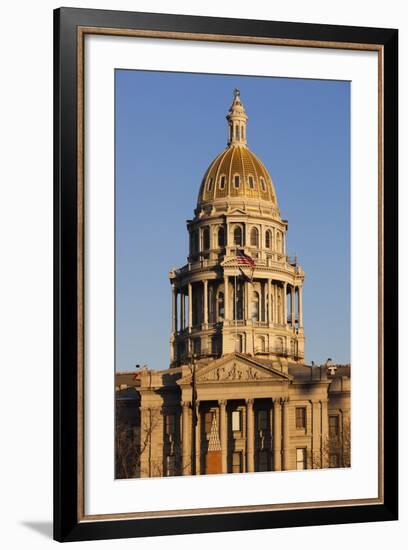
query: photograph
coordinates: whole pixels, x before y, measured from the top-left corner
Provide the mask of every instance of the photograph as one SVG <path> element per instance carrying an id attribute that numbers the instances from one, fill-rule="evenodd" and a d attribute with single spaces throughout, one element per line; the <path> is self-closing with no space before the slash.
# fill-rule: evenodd
<path id="1" fill-rule="evenodd" d="M 115 427 L 115 479 L 307 470 L 351 467 L 351 357 L 350 118 L 350 81 L 118 69 L 115 69 L 115 358 L 114 385 Z"/>

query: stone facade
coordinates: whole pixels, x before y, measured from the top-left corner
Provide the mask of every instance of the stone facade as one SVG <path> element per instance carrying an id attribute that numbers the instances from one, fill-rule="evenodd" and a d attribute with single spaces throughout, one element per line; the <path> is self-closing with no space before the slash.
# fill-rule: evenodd
<path id="1" fill-rule="evenodd" d="M 140 414 L 134 415 L 132 447 L 126 455 L 132 463 L 133 476 L 193 475 L 350 466 L 350 366 L 333 365 L 309 366 L 304 363 L 304 338 L 302 296 L 304 273 L 296 258 L 286 256 L 287 221 L 281 219 L 273 183 L 264 165 L 247 146 L 247 116 L 237 89 L 228 116 L 228 146 L 212 163 L 203 178 L 193 219 L 187 222 L 190 244 L 187 264 L 169 273 L 173 299 L 170 347 L 170 369 L 163 371 L 143 369 L 135 374 L 118 373 L 116 378 L 117 404 L 126 409 L 136 402 Z M 133 392 L 133 400 L 129 396 L 129 387 Z"/>

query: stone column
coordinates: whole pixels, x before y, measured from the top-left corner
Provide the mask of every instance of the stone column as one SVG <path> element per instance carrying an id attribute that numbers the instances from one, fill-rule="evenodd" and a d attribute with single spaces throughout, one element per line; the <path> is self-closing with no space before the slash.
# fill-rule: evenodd
<path id="1" fill-rule="evenodd" d="M 191 332 L 192 326 L 192 311 L 193 307 L 192 300 L 192 284 L 190 283 L 188 283 L 188 331 Z"/>
<path id="2" fill-rule="evenodd" d="M 227 433 L 227 421 L 226 404 L 226 400 L 219 400 L 220 422 L 220 429 L 221 451 L 221 463 L 222 473 L 227 473 L 227 457 L 228 449 L 227 444 L 228 446 Z"/>
<path id="3" fill-rule="evenodd" d="M 288 283 L 284 282 L 283 287 L 283 325 L 287 326 L 287 284 Z"/>
<path id="4" fill-rule="evenodd" d="M 178 291 L 174 284 L 172 286 L 172 299 L 173 297 L 172 304 L 172 328 L 174 334 L 178 331 L 178 326 L 177 319 L 178 315 L 177 308 L 177 299 Z"/>
<path id="5" fill-rule="evenodd" d="M 203 302 L 204 312 L 204 325 L 206 329 L 208 325 L 208 281 L 204 279 L 203 284 L 203 288 L 204 298 Z"/>
<path id="6" fill-rule="evenodd" d="M 250 307 L 250 299 L 249 284 L 248 282 L 244 282 L 244 319 L 245 321 L 249 320 L 251 316 Z"/>
<path id="7" fill-rule="evenodd" d="M 199 401 L 196 401 L 196 414 L 197 422 L 195 431 L 196 445 L 196 475 L 201 475 L 201 424 L 200 409 L 200 405 Z"/>
<path id="8" fill-rule="evenodd" d="M 224 278 L 224 321 L 229 321 L 230 318 L 229 313 L 229 291 L 228 276 L 225 275 Z"/>
<path id="9" fill-rule="evenodd" d="M 267 287 L 266 283 L 263 279 L 261 282 L 262 298 L 262 312 L 260 318 L 261 322 L 265 322 L 267 321 L 266 310 L 266 303 Z"/>
<path id="10" fill-rule="evenodd" d="M 273 418 L 274 422 L 273 429 L 273 442 L 274 464 L 274 470 L 279 471 L 282 469 L 281 460 L 281 404 L 280 399 L 276 398 L 273 402 L 274 403 L 273 410 Z"/>
<path id="11" fill-rule="evenodd" d="M 283 427 L 283 459 L 282 470 L 288 470 L 290 466 L 289 463 L 289 403 L 288 398 L 285 398 L 283 402 L 283 423 L 282 421 Z"/>
<path id="12" fill-rule="evenodd" d="M 298 286 L 298 310 L 299 328 L 303 328 L 303 312 L 302 293 L 302 286 Z"/>
<path id="13" fill-rule="evenodd" d="M 180 288 L 180 314 L 180 330 L 184 330 L 185 326 L 185 302 L 184 287 Z"/>
<path id="14" fill-rule="evenodd" d="M 268 323 L 271 324 L 272 322 L 272 309 L 274 304 L 274 300 L 272 300 L 272 296 L 271 279 L 268 279 Z"/>
<path id="15" fill-rule="evenodd" d="M 274 302 L 273 313 L 273 317 L 272 321 L 275 323 L 279 323 L 278 304 L 278 289 L 276 284 L 273 284 L 273 288 Z"/>
<path id="16" fill-rule="evenodd" d="M 182 475 L 189 475 L 191 470 L 191 463 L 190 448 L 191 450 L 190 437 L 191 432 L 190 429 L 190 401 L 183 401 L 182 404 Z"/>
<path id="17" fill-rule="evenodd" d="M 247 472 L 254 472 L 254 418 L 253 409 L 254 399 L 246 399 L 247 423 L 247 437 L 246 446 L 247 452 L 246 456 L 247 468 Z"/>
<path id="18" fill-rule="evenodd" d="M 292 284 L 290 288 L 291 294 L 291 324 L 293 328 L 295 325 L 295 288 Z"/>

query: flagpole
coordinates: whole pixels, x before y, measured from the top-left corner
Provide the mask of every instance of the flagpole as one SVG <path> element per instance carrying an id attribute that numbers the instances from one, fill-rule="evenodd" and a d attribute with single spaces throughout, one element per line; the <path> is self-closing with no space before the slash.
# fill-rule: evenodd
<path id="1" fill-rule="evenodd" d="M 234 300 L 234 304 L 235 324 L 235 350 L 233 351 L 237 351 L 238 338 L 237 329 L 237 276 L 235 271 L 234 278 L 234 293 L 235 295 Z"/>
<path id="2" fill-rule="evenodd" d="M 237 260 L 237 248 L 235 248 L 235 264 L 236 262 L 234 277 L 234 307 L 235 327 L 235 337 L 234 352 L 238 351 L 237 350 L 238 335 L 237 334 L 237 276 L 236 272 L 238 263 Z"/>
<path id="3" fill-rule="evenodd" d="M 255 345 L 254 326 L 254 321 L 252 318 L 252 335 L 253 351 L 253 355 L 255 358 Z M 253 274 L 253 273 L 252 271 L 251 281 L 252 289 L 252 297 L 254 294 Z M 260 313 L 260 298 L 259 296 L 258 307 L 258 317 Z"/>

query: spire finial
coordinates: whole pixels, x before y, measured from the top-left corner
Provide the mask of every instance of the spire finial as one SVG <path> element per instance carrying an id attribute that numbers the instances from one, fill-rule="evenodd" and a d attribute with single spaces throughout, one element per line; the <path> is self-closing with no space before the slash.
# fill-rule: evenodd
<path id="1" fill-rule="evenodd" d="M 237 145 L 242 145 L 246 146 L 246 126 L 248 118 L 240 97 L 240 90 L 236 87 L 233 91 L 233 101 L 228 113 L 227 118 L 229 130 L 228 135 L 228 146 Z"/>

